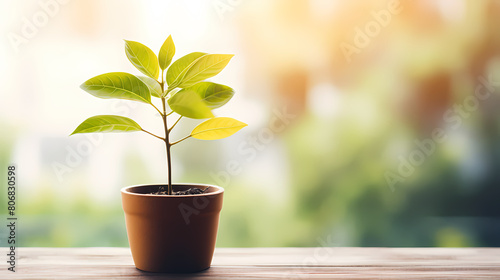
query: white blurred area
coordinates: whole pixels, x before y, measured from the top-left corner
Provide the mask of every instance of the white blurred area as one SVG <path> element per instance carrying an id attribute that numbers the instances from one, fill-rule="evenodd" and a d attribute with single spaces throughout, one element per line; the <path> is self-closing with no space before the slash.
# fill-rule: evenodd
<path id="1" fill-rule="evenodd" d="M 270 88 L 252 85 L 252 76 L 248 74 L 249 49 L 243 42 L 235 16 L 245 10 L 236 6 L 225 10 L 212 1 L 57 1 L 2 1 L 0 5 L 2 12 L 1 22 L 3 37 L 1 45 L 2 106 L 0 121 L 14 128 L 15 139 L 11 144 L 11 162 L 18 165 L 24 195 L 28 202 L 47 191 L 68 204 L 83 192 L 96 202 L 117 202 L 119 198 L 117 190 L 124 186 L 135 184 L 162 183 L 166 181 L 165 152 L 161 142 L 143 133 L 136 133 L 67 136 L 87 117 L 102 114 L 113 114 L 131 117 L 146 129 L 162 135 L 161 121 L 152 107 L 130 101 L 97 99 L 80 89 L 79 85 L 91 77 L 108 72 L 121 71 L 140 74 L 128 61 L 124 52 L 124 39 L 138 41 L 157 52 L 166 37 L 171 34 L 176 45 L 176 59 L 190 52 L 231 53 L 236 54 L 226 69 L 211 80 L 234 87 L 236 94 L 229 104 L 215 112 L 217 116 L 230 116 L 248 123 L 249 127 L 238 136 L 210 144 L 191 139 L 182 144 L 185 148 L 174 148 L 174 181 L 191 180 L 190 168 L 184 159 L 204 157 L 201 149 L 217 149 L 220 154 L 210 153 L 206 157 L 218 156 L 212 169 L 195 178 L 207 183 L 215 183 L 209 172 L 223 171 L 227 160 L 242 158 L 236 152 L 236 147 L 250 135 L 266 127 L 272 110 Z M 270 184 L 286 188 L 286 172 L 283 153 L 271 147 L 279 144 L 279 138 L 264 152 L 259 152 L 257 159 L 243 165 L 244 169 L 227 184 L 231 187 L 242 178 L 247 178 L 256 173 L 267 174 L 259 178 L 271 178 Z M 180 137 L 196 124 L 188 121 L 180 124 L 186 126 L 174 137 Z M 200 145 L 196 153 L 190 153 L 190 148 Z M 265 188 L 266 180 L 257 180 L 258 184 Z M 262 1 L 253 8 L 263 5 Z"/>
<path id="2" fill-rule="evenodd" d="M 24 193 L 28 196 L 53 188 L 51 192 L 63 199 L 73 197 L 84 187 L 95 201 L 119 200 L 117 189 L 127 185 L 145 183 L 161 183 L 166 181 L 165 152 L 161 142 L 143 133 L 103 134 L 101 140 L 92 142 L 84 135 L 67 136 L 87 117 L 100 114 L 115 114 L 133 118 L 146 129 L 162 134 L 161 121 L 151 106 L 127 101 L 98 99 L 80 89 L 79 85 L 91 77 L 108 72 L 121 71 L 140 74 L 126 59 L 123 39 L 142 42 L 156 52 L 169 34 L 173 37 L 177 49 L 175 59 L 194 51 L 236 54 L 227 68 L 211 81 L 229 85 L 235 89 L 236 94 L 229 104 L 215 113 L 220 116 L 231 116 L 249 124 L 246 135 L 266 124 L 266 94 L 252 94 L 246 87 L 245 66 L 247 57 L 230 10 L 222 18 L 210 1 L 38 1 L 1 1 L 0 7 L 2 11 L 1 23 L 3 36 L 1 45 L 2 107 L 0 111 L 0 121 L 14 127 L 15 140 L 12 144 L 12 155 L 11 162 L 18 165 Z M 182 165 L 182 157 L 203 157 L 203 154 L 193 154 L 184 149 L 182 153 L 174 152 L 174 181 L 187 180 L 190 167 Z M 232 147 L 243 140 L 243 136 L 225 139 L 222 143 L 202 144 L 207 150 L 214 145 Z M 139 171 L 123 163 L 130 157 L 144 167 Z M 32 37 L 18 42 L 16 36 L 24 37 L 23 30 Z M 197 140 L 189 140 L 182 144 L 188 146 L 198 145 Z M 26 25 L 26 19 L 35 25 L 35 31 Z M 192 127 L 193 123 L 186 122 L 184 132 Z M 48 19 L 46 23 L 40 13 L 45 13 Z M 265 169 L 276 175 L 280 171 Z"/>

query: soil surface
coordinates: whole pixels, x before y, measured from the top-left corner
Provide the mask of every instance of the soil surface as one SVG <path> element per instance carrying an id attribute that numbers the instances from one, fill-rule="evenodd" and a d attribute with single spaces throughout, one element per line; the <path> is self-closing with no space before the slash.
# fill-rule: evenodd
<path id="1" fill-rule="evenodd" d="M 174 191 L 173 190 L 172 195 L 191 195 L 202 194 L 206 192 L 210 187 L 206 187 L 205 189 L 195 188 L 190 188 L 186 190 L 180 191 Z M 162 190 L 164 191 L 159 191 L 151 193 L 151 194 L 158 195 L 168 195 L 167 192 L 167 190 Z"/>

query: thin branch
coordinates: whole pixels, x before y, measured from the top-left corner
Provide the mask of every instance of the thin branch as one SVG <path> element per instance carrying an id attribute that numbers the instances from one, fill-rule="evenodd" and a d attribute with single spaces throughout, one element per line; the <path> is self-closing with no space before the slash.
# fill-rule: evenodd
<path id="1" fill-rule="evenodd" d="M 169 116 L 175 112 L 173 111 L 172 111 L 167 114 L 165 115 L 168 116 Z"/>
<path id="2" fill-rule="evenodd" d="M 177 124 L 181 119 L 183 116 L 180 116 L 178 119 L 172 126 L 169 130 L 169 132 L 172 131 L 172 130 Z"/>
<path id="3" fill-rule="evenodd" d="M 163 114 L 154 104 L 150 103 L 157 111 L 162 117 L 163 115 Z"/>
<path id="4" fill-rule="evenodd" d="M 165 139 L 152 133 L 147 131 L 143 129 L 142 130 L 142 131 L 147 133 L 163 141 L 165 141 Z"/>
<path id="5" fill-rule="evenodd" d="M 171 147 L 172 146 L 181 142 L 191 137 L 192 137 L 192 135 L 188 135 L 190 136 L 187 136 L 175 142 L 171 143 Z"/>

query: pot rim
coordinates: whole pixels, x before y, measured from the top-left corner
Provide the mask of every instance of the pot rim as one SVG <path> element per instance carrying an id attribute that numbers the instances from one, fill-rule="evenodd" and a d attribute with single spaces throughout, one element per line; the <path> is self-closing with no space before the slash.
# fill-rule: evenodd
<path id="1" fill-rule="evenodd" d="M 145 194 L 137 193 L 129 191 L 130 188 L 139 187 L 146 187 L 162 185 L 167 185 L 163 183 L 154 183 L 152 184 L 145 184 L 135 185 L 124 187 L 119 191 L 123 194 L 145 197 L 164 198 L 178 198 L 193 197 L 191 198 L 197 197 L 210 196 L 220 194 L 224 192 L 224 188 L 214 185 L 209 184 L 193 183 L 177 183 L 171 185 L 175 186 L 187 186 L 212 187 L 218 189 L 214 192 L 200 194 L 188 195 L 161 195 Z"/>

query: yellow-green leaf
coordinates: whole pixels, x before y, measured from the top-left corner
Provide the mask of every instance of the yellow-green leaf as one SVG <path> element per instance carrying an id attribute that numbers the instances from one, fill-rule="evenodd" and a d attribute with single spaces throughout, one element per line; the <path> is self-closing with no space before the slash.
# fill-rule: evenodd
<path id="1" fill-rule="evenodd" d="M 160 85 L 157 80 L 151 78 L 146 76 L 135 76 L 138 78 L 148 87 L 152 96 L 156 97 L 160 97 L 162 94 L 161 86 Z"/>
<path id="2" fill-rule="evenodd" d="M 172 97 L 168 99 L 168 104 L 172 110 L 180 115 L 190 118 L 197 119 L 212 118 L 213 116 L 211 110 L 199 96 L 193 91 L 180 91 L 175 93 Z"/>
<path id="3" fill-rule="evenodd" d="M 216 117 L 203 122 L 193 129 L 191 136 L 198 139 L 205 140 L 215 140 L 224 138 L 228 137 L 232 135 L 247 125 L 247 124 L 239 121 L 232 118 L 224 117 Z"/>
<path id="4" fill-rule="evenodd" d="M 126 54 L 131 63 L 141 72 L 146 75 L 154 79 L 158 79 L 159 73 L 159 69 L 158 60 L 155 54 L 151 49 L 144 45 L 138 42 L 125 40 L 125 48 Z"/>
<path id="5" fill-rule="evenodd" d="M 211 82 L 200 82 L 190 87 L 180 90 L 182 91 L 186 91 L 188 90 L 196 92 L 207 105 L 209 107 L 212 109 L 218 108 L 222 106 L 228 102 L 232 98 L 234 94 L 234 90 L 227 86 Z"/>
<path id="6" fill-rule="evenodd" d="M 146 103 L 151 103 L 150 91 L 147 85 L 134 75 L 122 72 L 113 72 L 100 75 L 92 78 L 88 80 L 81 85 L 81 88 L 87 92 L 99 98 L 108 99 L 112 98 L 138 101 Z"/>
<path id="7" fill-rule="evenodd" d="M 208 54 L 200 52 L 194 52 L 180 58 L 174 62 L 172 64 L 168 69 L 166 79 L 168 85 L 173 88 L 177 86 L 173 83 L 180 80 L 180 76 L 184 75 L 189 67 L 197 60 L 201 57 Z"/>
<path id="8" fill-rule="evenodd" d="M 175 46 L 172 38 L 170 34 L 169 36 L 165 41 L 162 46 L 160 50 L 158 58 L 159 60 L 159 64 L 161 69 L 164 70 L 169 66 L 175 53 Z"/>
<path id="9" fill-rule="evenodd" d="M 185 74 L 181 74 L 178 83 L 177 87 L 184 88 L 189 87 L 201 81 L 212 77 L 216 75 L 222 71 L 229 62 L 234 55 L 222 54 L 208 54 L 203 56 L 198 59 L 191 65 L 185 70 Z"/>
<path id="10" fill-rule="evenodd" d="M 79 133 L 84 133 L 107 132 L 124 132 L 141 131 L 142 129 L 136 122 L 129 118 L 113 115 L 97 115 L 99 116 L 94 116 L 87 119 L 79 125 L 71 135 Z"/>

